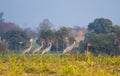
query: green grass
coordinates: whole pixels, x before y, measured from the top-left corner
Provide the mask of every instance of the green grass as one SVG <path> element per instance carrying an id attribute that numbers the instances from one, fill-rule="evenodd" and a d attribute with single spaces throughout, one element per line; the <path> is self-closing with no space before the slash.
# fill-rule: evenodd
<path id="1" fill-rule="evenodd" d="M 35 55 L 29 55 L 11 54 L 7 55 L 3 57 L 1 55 L 0 60 L 0 76 L 120 76 L 120 57 L 112 57 L 105 55 L 103 55 L 95 56 L 90 53 L 85 53 L 87 54 L 68 55 L 54 55 L 56 54 L 48 55 L 39 55 L 41 54 Z"/>

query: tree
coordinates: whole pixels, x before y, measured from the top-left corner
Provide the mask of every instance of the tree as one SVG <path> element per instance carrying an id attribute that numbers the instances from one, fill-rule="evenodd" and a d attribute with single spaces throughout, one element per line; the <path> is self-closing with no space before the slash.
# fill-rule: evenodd
<path id="1" fill-rule="evenodd" d="M 9 22 L 1 22 L 0 25 L 0 33 L 4 33 L 15 29 L 20 29 L 20 27 L 13 23 Z"/>
<path id="2" fill-rule="evenodd" d="M 29 29 L 31 28 L 27 28 L 23 30 L 27 33 L 28 37 L 32 38 L 36 38 L 35 39 L 38 37 L 38 33 L 36 31 Z"/>
<path id="3" fill-rule="evenodd" d="M 43 22 L 42 21 L 39 25 L 39 36 L 38 41 L 40 42 L 42 39 L 44 42 L 45 46 L 47 46 L 47 43 L 51 40 L 53 40 L 55 36 L 53 30 L 50 29 L 54 26 L 53 25 L 49 20 L 50 19 L 44 19 Z"/>
<path id="4" fill-rule="evenodd" d="M 59 50 L 62 50 L 61 46 L 62 47 L 61 43 L 62 41 L 62 36 L 60 30 L 56 31 L 55 32 L 55 42 L 57 54 Z"/>
<path id="5" fill-rule="evenodd" d="M 4 21 L 3 17 L 4 13 L 2 11 L 0 14 L 0 34 L 3 33 L 4 33 L 11 30 L 18 29 L 19 29 L 19 26 L 14 23 L 10 22 L 8 22 Z"/>
<path id="6" fill-rule="evenodd" d="M 59 31 L 62 37 L 62 46 L 63 50 L 64 48 L 65 42 L 64 44 L 65 37 L 68 37 L 69 33 L 69 29 L 65 27 L 62 27 L 62 29 L 61 27 Z"/>
<path id="7" fill-rule="evenodd" d="M 49 43 L 52 39 L 52 42 L 55 38 L 55 34 L 53 30 L 41 30 L 39 34 L 39 37 L 38 41 L 40 42 L 42 39 L 44 43 L 44 49 L 47 45 L 48 47 L 48 41 Z"/>
<path id="8" fill-rule="evenodd" d="M 8 42 L 8 46 L 10 50 L 20 50 L 20 48 L 25 48 L 26 46 L 26 40 L 29 38 L 25 31 L 18 29 L 14 29 L 16 30 L 12 30 L 7 32 L 3 35 L 3 38 Z M 20 46 L 19 42 L 23 42 L 22 46 L 21 44 Z"/>
<path id="9" fill-rule="evenodd" d="M 41 30 L 40 34 L 40 38 L 48 41 L 54 39 L 54 35 L 55 36 L 53 31 L 51 30 Z"/>
<path id="10" fill-rule="evenodd" d="M 120 52 L 119 48 L 120 50 L 120 26 L 116 25 L 117 26 L 114 26 L 115 38 L 115 47 L 116 45 L 119 51 L 119 54 Z"/>
<path id="11" fill-rule="evenodd" d="M 44 19 L 43 22 L 42 22 L 39 24 L 40 30 L 50 30 L 53 26 L 53 25 L 48 19 Z"/>
<path id="12" fill-rule="evenodd" d="M 98 34 L 101 33 L 106 33 L 104 34 L 109 33 L 113 32 L 112 31 L 112 24 L 111 20 L 102 18 L 98 18 L 100 19 L 95 19 L 94 22 L 90 23 L 89 23 L 88 27 L 88 31 L 92 31 Z"/>
<path id="13" fill-rule="evenodd" d="M 93 22 L 88 25 L 88 29 L 89 33 L 87 33 L 85 37 L 84 45 L 85 47 L 87 43 L 91 43 L 92 45 L 90 48 L 90 50 L 91 52 L 99 54 L 100 53 L 105 53 L 109 55 L 119 55 L 120 53 L 120 49 L 119 51 L 120 45 L 120 33 L 119 29 L 120 31 L 120 26 L 113 26 L 111 21 L 108 19 L 101 18 L 99 19 L 95 19 L 94 22 Z"/>
<path id="14" fill-rule="evenodd" d="M 110 55 L 114 55 L 117 54 L 114 44 L 115 34 L 105 35 L 107 34 L 98 34 L 92 33 L 86 36 L 89 38 L 86 40 L 86 45 L 88 42 L 92 44 L 91 50 L 90 51 L 94 53 L 98 53 L 96 54 L 101 53 L 105 53 Z"/>
<path id="15" fill-rule="evenodd" d="M 79 49 L 80 53 L 84 53 L 86 48 L 86 43 L 84 41 L 80 41 L 79 44 Z"/>

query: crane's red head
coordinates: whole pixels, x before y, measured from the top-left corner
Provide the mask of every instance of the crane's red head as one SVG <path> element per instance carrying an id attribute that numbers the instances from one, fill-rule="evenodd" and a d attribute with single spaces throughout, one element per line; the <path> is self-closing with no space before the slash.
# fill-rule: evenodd
<path id="1" fill-rule="evenodd" d="M 75 40 L 74 40 L 75 42 L 77 41 Z"/>

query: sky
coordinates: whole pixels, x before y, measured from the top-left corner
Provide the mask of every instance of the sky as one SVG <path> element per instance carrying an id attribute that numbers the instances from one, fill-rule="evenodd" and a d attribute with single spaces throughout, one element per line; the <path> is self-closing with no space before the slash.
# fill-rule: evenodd
<path id="1" fill-rule="evenodd" d="M 49 20 L 55 27 L 59 27 L 66 26 L 70 27 L 74 26 L 87 27 L 89 23 L 94 21 L 94 19 L 99 18 L 106 18 L 110 19 L 113 23 L 114 25 L 116 24 L 120 25 L 120 0 L 0 0 L 0 12 L 2 12 L 4 13 L 4 17 L 5 21 L 10 22 L 12 22 L 21 26 L 22 27 L 29 27 L 33 29 L 38 27 L 41 22 L 45 19 L 49 19 Z"/>

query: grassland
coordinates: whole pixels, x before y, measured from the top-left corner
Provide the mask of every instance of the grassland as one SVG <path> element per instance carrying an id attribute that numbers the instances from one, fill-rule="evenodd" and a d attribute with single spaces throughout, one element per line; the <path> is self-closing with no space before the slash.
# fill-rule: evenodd
<path id="1" fill-rule="evenodd" d="M 105 55 L 94 56 L 90 53 L 85 54 L 69 55 L 36 55 L 17 55 L 15 54 L 4 56 L 5 57 L 1 56 L 0 59 L 0 76 L 120 76 L 120 57 L 112 57 Z"/>

